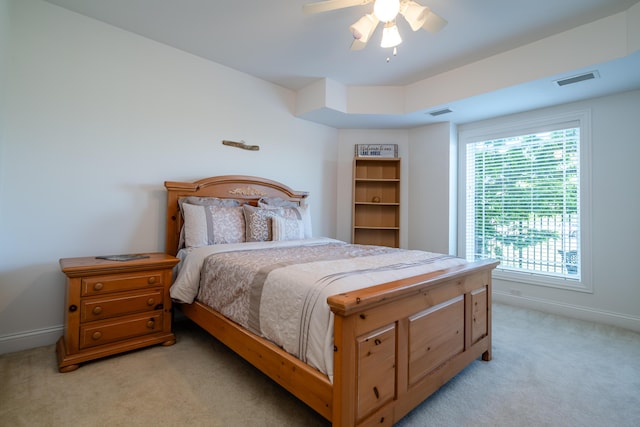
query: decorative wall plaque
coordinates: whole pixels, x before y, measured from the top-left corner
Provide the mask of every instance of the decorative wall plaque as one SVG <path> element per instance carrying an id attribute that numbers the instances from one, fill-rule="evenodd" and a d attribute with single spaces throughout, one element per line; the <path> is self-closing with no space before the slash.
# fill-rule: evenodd
<path id="1" fill-rule="evenodd" d="M 392 158 L 398 158 L 398 144 L 355 144 L 355 157 L 369 157 Z"/>

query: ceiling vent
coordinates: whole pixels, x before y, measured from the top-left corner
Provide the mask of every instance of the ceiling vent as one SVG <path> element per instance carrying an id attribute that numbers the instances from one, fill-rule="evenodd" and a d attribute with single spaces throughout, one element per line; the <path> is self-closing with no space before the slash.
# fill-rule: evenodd
<path id="1" fill-rule="evenodd" d="M 599 73 L 596 71 L 592 71 L 590 72 L 555 81 L 556 84 L 561 87 L 564 86 L 592 79 L 599 78 Z"/>
<path id="2" fill-rule="evenodd" d="M 453 111 L 448 108 L 444 108 L 444 109 L 434 111 L 427 113 L 430 115 L 434 117 L 450 113 Z"/>

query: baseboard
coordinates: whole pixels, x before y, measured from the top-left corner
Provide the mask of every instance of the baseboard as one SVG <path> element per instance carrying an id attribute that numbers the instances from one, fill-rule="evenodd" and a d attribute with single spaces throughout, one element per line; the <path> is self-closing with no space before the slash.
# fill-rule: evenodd
<path id="1" fill-rule="evenodd" d="M 600 323 L 640 332 L 640 317 L 590 308 L 543 299 L 516 295 L 493 289 L 493 301 L 506 304 L 540 311 L 572 318 Z"/>
<path id="2" fill-rule="evenodd" d="M 63 334 L 64 326 L 62 325 L 52 327 L 28 331 L 2 336 L 0 336 L 0 354 L 5 354 L 43 346 L 55 344 L 55 343 Z"/>
<path id="3" fill-rule="evenodd" d="M 46 328 L 38 329 L 0 336 L 0 354 L 11 353 L 38 347 L 55 344 L 59 338 L 64 334 L 64 325 L 59 325 Z M 174 313 L 174 321 L 185 319 L 189 320 L 178 309 Z"/>

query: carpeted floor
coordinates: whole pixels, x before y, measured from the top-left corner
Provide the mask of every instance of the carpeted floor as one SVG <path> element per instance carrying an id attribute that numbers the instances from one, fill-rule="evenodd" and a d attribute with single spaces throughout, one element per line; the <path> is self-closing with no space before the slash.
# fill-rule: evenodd
<path id="1" fill-rule="evenodd" d="M 172 347 L 153 347 L 84 364 L 79 370 L 65 374 L 58 373 L 53 345 L 0 356 L 0 426 L 325 426 L 329 423 L 190 322 L 183 319 L 174 326 L 179 341 Z M 493 358 L 491 362 L 476 361 L 401 421 L 398 426 L 585 426 L 640 426 L 640 334 L 615 328 L 503 305 L 494 304 Z"/>

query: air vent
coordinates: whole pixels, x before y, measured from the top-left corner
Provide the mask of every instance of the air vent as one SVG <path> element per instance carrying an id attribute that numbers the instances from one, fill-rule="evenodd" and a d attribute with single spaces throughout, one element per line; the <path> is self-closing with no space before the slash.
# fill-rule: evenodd
<path id="1" fill-rule="evenodd" d="M 445 114 L 451 113 L 453 111 L 448 108 L 444 108 L 444 109 L 434 111 L 427 113 L 430 115 L 434 117 L 439 116 Z"/>
<path id="2" fill-rule="evenodd" d="M 590 72 L 571 77 L 554 81 L 559 86 L 563 86 L 597 78 L 599 78 L 599 72 L 595 71 Z"/>

